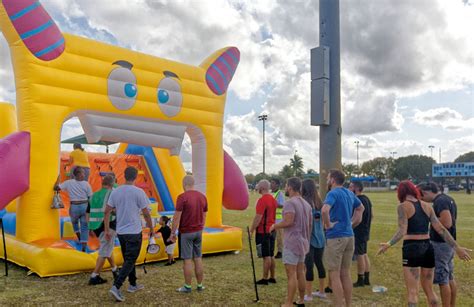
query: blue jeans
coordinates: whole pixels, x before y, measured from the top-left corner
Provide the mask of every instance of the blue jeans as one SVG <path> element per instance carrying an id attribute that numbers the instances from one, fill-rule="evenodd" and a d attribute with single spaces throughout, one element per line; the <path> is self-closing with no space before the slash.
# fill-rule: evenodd
<path id="1" fill-rule="evenodd" d="M 84 203 L 85 204 L 71 204 L 70 206 L 69 213 L 72 225 L 75 233 L 80 233 L 80 243 L 88 243 L 88 237 L 89 233 L 88 228 L 88 224 L 86 218 L 86 212 L 88 204 Z"/>

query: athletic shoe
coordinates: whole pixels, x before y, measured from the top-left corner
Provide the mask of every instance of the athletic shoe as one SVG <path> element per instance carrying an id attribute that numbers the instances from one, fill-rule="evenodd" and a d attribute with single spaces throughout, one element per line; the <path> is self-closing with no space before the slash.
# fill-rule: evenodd
<path id="1" fill-rule="evenodd" d="M 326 293 L 333 293 L 332 289 L 330 287 L 326 287 L 324 291 Z"/>
<path id="2" fill-rule="evenodd" d="M 276 284 L 277 282 L 275 278 L 269 278 L 267 281 L 269 282 L 267 283 L 271 283 Z"/>
<path id="3" fill-rule="evenodd" d="M 262 279 L 258 281 L 255 283 L 258 285 L 268 285 L 268 280 L 264 279 Z"/>
<path id="4" fill-rule="evenodd" d="M 144 285 L 138 284 L 136 285 L 129 285 L 128 289 L 126 290 L 130 293 L 133 293 L 138 291 L 144 289 Z"/>
<path id="5" fill-rule="evenodd" d="M 109 292 L 112 296 L 112 297 L 116 299 L 116 301 L 123 302 L 125 299 L 121 293 L 120 290 L 115 287 L 117 286 L 113 286 L 109 291 Z"/>
<path id="6" fill-rule="evenodd" d="M 201 285 L 200 287 L 198 284 L 197 289 L 198 290 L 196 291 L 201 292 L 205 290 L 205 286 Z"/>
<path id="7" fill-rule="evenodd" d="M 94 277 L 90 277 L 88 284 L 91 285 L 98 285 L 103 284 L 107 282 L 107 280 L 100 277 L 100 275 L 98 275 Z"/>
<path id="8" fill-rule="evenodd" d="M 313 300 L 312 296 L 310 294 L 309 296 L 307 295 L 304 296 L 304 301 L 307 302 L 309 302 Z"/>
<path id="9" fill-rule="evenodd" d="M 275 259 L 281 259 L 282 257 L 282 253 L 281 252 L 277 252 L 276 256 L 275 254 Z"/>
<path id="10" fill-rule="evenodd" d="M 190 293 L 192 292 L 192 288 L 188 288 L 188 287 L 183 286 L 179 288 L 175 291 L 182 293 Z"/>
<path id="11" fill-rule="evenodd" d="M 353 287 L 356 288 L 360 287 L 364 287 L 364 283 L 363 280 L 358 280 L 357 282 L 353 283 Z"/>
<path id="12" fill-rule="evenodd" d="M 171 266 L 173 263 L 174 262 L 168 262 L 163 266 Z"/>
<path id="13" fill-rule="evenodd" d="M 306 304 L 302 303 L 293 302 L 293 305 L 300 307 L 304 307 L 305 305 Z"/>
<path id="14" fill-rule="evenodd" d="M 314 292 L 313 291 L 312 295 L 319 298 L 323 299 L 327 298 L 327 295 L 324 293 L 322 293 L 318 291 Z"/>

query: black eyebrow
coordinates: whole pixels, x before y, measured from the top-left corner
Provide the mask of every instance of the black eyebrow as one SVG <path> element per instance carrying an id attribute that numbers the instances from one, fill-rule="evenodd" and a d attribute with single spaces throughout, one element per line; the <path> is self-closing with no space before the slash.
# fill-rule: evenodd
<path id="1" fill-rule="evenodd" d="M 178 79 L 179 81 L 180 79 L 176 73 L 169 71 L 164 71 L 163 74 L 167 77 L 173 77 Z"/>
<path id="2" fill-rule="evenodd" d="M 124 60 L 117 60 L 119 61 L 115 61 L 112 65 L 118 65 L 120 66 L 128 69 L 131 70 L 133 66 L 134 65 L 129 62 Z"/>

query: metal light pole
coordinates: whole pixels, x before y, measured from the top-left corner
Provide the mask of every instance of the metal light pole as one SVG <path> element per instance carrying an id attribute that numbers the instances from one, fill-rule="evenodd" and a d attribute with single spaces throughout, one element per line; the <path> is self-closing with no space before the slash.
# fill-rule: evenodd
<path id="1" fill-rule="evenodd" d="M 439 149 L 439 159 L 438 163 L 442 163 L 441 154 L 441 146 Z"/>
<path id="2" fill-rule="evenodd" d="M 357 152 L 357 168 L 359 171 L 359 142 L 358 140 L 354 142 L 356 144 Z"/>
<path id="3" fill-rule="evenodd" d="M 391 156 L 392 154 L 392 159 L 395 159 L 395 154 L 397 154 L 397 152 L 395 151 L 390 152 Z"/>
<path id="4" fill-rule="evenodd" d="M 320 124 L 320 144 L 319 148 L 320 154 L 320 176 L 319 183 L 321 198 L 325 198 L 327 191 L 326 177 L 330 169 L 334 168 L 342 170 L 341 157 L 341 136 L 342 132 L 341 121 L 340 90 L 340 33 L 339 10 L 339 0 L 319 0 L 319 43 L 320 47 L 327 48 L 329 55 L 328 76 L 327 80 L 328 84 L 328 107 L 329 107 L 327 120 Z"/>
<path id="5" fill-rule="evenodd" d="M 269 115 L 264 114 L 259 116 L 258 115 L 258 120 L 261 121 L 262 121 L 263 127 L 263 174 L 265 174 L 265 121 L 267 120 L 268 116 Z"/>
<path id="6" fill-rule="evenodd" d="M 436 147 L 433 145 L 429 145 L 428 148 L 430 148 L 431 156 L 432 160 L 433 158 L 433 149 Z"/>

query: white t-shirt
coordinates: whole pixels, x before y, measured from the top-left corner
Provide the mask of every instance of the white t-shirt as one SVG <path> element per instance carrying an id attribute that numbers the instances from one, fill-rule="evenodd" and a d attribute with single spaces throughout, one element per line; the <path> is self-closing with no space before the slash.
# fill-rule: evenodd
<path id="1" fill-rule="evenodd" d="M 108 200 L 107 205 L 113 208 L 115 208 L 117 225 L 116 230 L 118 234 L 138 234 L 142 232 L 142 227 L 140 213 L 141 210 L 149 206 L 150 202 L 145 192 L 141 189 L 132 185 L 122 185 L 112 191 Z"/>
<path id="2" fill-rule="evenodd" d="M 63 183 L 59 184 L 60 189 L 68 192 L 70 200 L 73 201 L 87 201 L 92 195 L 92 189 L 90 185 L 87 181 L 78 181 L 74 179 L 70 179 L 63 182 Z"/>

